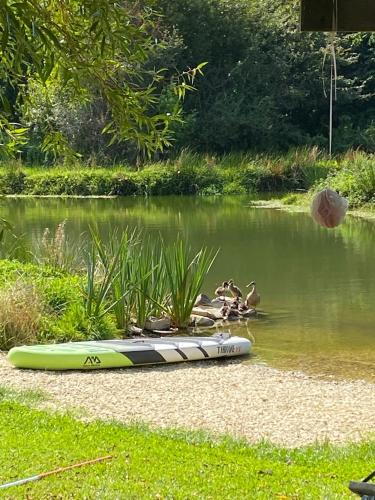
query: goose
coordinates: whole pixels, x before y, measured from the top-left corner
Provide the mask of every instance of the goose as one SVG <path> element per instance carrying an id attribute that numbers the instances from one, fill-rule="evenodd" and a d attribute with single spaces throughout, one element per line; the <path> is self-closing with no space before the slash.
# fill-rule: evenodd
<path id="1" fill-rule="evenodd" d="M 240 311 L 239 313 L 238 309 L 233 309 L 231 306 L 228 314 L 227 317 L 227 319 L 236 319 L 240 317 Z"/>
<path id="2" fill-rule="evenodd" d="M 246 298 L 245 303 L 248 308 L 254 308 L 254 310 L 258 304 L 259 306 L 260 300 L 260 296 L 257 292 L 256 287 L 256 283 L 257 282 L 253 281 L 247 285 L 247 287 L 251 286 L 253 287 L 251 291 L 249 293 Z"/>
<path id="3" fill-rule="evenodd" d="M 241 303 L 238 308 L 239 312 L 242 313 L 248 311 L 248 308 L 246 304 L 245 303 Z"/>
<path id="4" fill-rule="evenodd" d="M 231 304 L 230 307 L 233 310 L 239 310 L 239 299 L 237 298 L 235 298 Z"/>
<path id="5" fill-rule="evenodd" d="M 225 296 L 225 293 L 228 288 L 228 282 L 226 281 L 224 281 L 221 286 L 218 287 L 215 291 L 215 295 L 218 297 Z"/>
<path id="6" fill-rule="evenodd" d="M 240 288 L 235 285 L 234 284 L 233 280 L 231 278 L 228 283 L 228 287 L 231 293 L 234 298 L 242 298 L 242 296 L 243 296 L 241 291 Z"/>
<path id="7" fill-rule="evenodd" d="M 220 312 L 224 319 L 227 319 L 229 314 L 230 314 L 231 309 L 227 302 L 225 300 L 224 303 L 220 310 Z"/>

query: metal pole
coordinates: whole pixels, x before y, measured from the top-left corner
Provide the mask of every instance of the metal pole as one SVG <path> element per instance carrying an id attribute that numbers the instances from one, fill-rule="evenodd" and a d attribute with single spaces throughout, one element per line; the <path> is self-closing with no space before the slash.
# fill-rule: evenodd
<path id="1" fill-rule="evenodd" d="M 22 479 L 0 485 L 0 489 L 5 489 L 14 486 L 20 485 L 31 482 L 39 480 L 43 478 L 76 468 L 97 463 L 103 461 L 112 459 L 111 455 L 79 463 L 57 469 L 37 475 Z"/>
<path id="2" fill-rule="evenodd" d="M 330 86 L 330 100 L 329 121 L 329 155 L 331 158 L 332 154 L 332 144 L 333 124 L 333 88 L 334 70 L 334 66 L 333 68 L 334 63 L 332 57 L 331 59 L 331 65 Z"/>

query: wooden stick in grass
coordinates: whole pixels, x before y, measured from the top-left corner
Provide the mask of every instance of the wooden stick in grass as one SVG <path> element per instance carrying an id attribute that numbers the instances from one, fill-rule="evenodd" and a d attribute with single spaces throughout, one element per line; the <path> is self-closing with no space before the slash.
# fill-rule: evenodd
<path id="1" fill-rule="evenodd" d="M 64 467 L 58 468 L 48 472 L 42 473 L 37 475 L 22 479 L 0 485 L 0 489 L 4 489 L 9 487 L 21 485 L 30 482 L 37 481 L 44 478 L 49 476 L 54 475 L 76 468 L 84 466 L 93 464 L 107 460 L 112 460 L 112 455 L 106 456 L 82 462 Z"/>

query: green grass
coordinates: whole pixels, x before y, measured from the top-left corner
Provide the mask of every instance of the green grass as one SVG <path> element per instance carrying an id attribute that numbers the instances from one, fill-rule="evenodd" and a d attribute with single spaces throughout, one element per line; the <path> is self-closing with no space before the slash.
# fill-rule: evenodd
<path id="1" fill-rule="evenodd" d="M 40 403 L 50 398 L 49 397 L 48 394 L 41 390 L 25 390 L 21 391 L 0 386 L 0 402 L 9 401 L 9 402 L 14 401 L 22 404 L 29 405 L 35 405 Z"/>
<path id="2" fill-rule="evenodd" d="M 328 445 L 289 450 L 263 443 L 253 446 L 229 438 L 215 439 L 204 433 L 172 430 L 154 431 L 144 426 L 125 426 L 97 421 L 90 423 L 75 420 L 72 416 L 52 414 L 25 406 L 16 401 L 14 394 L 0 393 L 0 484 L 71 464 L 109 454 L 113 455 L 112 461 L 77 469 L 33 483 L 3 491 L 1 498 L 17 498 L 40 499 L 48 498 L 153 499 L 269 499 L 273 498 L 326 499 L 352 498 L 347 487 L 349 479 L 360 479 L 372 469 L 375 463 L 375 442 L 365 443 L 334 448 Z"/>
<path id="3" fill-rule="evenodd" d="M 313 183 L 326 177 L 335 164 L 316 148 L 301 148 L 282 155 L 239 153 L 232 153 L 221 156 L 194 153 L 190 151 L 183 151 L 175 158 L 160 162 L 148 163 L 138 170 L 128 165 L 116 165 L 112 167 L 89 167 L 82 164 L 48 167 L 28 167 L 18 163 L 0 165 L 0 194 L 94 196 L 125 195 L 189 195 L 193 194 L 206 195 L 241 194 L 270 191 L 274 192 L 298 189 L 308 189 Z"/>

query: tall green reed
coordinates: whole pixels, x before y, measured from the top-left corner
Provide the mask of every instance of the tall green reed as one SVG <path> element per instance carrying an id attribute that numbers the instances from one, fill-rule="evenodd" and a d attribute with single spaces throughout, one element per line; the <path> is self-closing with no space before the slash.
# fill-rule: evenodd
<path id="1" fill-rule="evenodd" d="M 191 252 L 185 242 L 180 239 L 169 247 L 163 245 L 162 249 L 163 255 L 163 264 L 165 267 L 165 274 L 170 294 L 167 310 L 174 325 L 180 328 L 186 328 L 189 324 L 191 314 L 197 297 L 201 290 L 203 283 L 205 277 L 209 271 L 217 255 L 218 251 L 214 254 L 206 248 L 203 248 L 191 258 Z"/>
<path id="2" fill-rule="evenodd" d="M 124 310 L 123 305 L 126 295 L 130 293 L 131 287 L 128 282 L 124 286 L 121 273 L 123 263 L 126 259 L 132 236 L 124 232 L 119 240 L 116 234 L 109 238 L 109 245 L 105 245 L 97 229 L 90 228 L 91 239 L 91 243 L 87 258 L 87 268 L 84 304 L 86 312 L 88 317 L 99 319 L 108 313 L 114 311 L 117 319 L 119 312 Z M 121 328 L 121 324 L 116 325 Z"/>
<path id="3" fill-rule="evenodd" d="M 169 296 L 166 274 L 160 242 L 153 242 L 150 237 L 143 241 L 141 250 L 137 256 L 130 261 L 131 267 L 131 280 L 134 285 L 132 293 L 129 297 L 132 302 L 132 311 L 138 327 L 144 328 L 146 322 L 149 317 L 154 316 L 159 317 L 165 313 L 167 300 Z"/>

